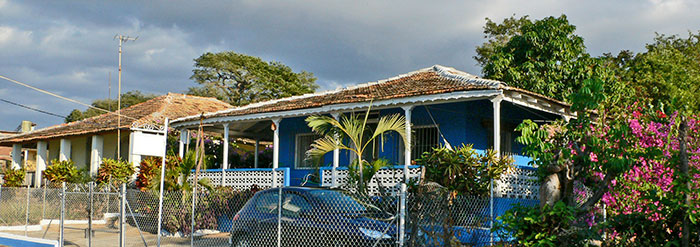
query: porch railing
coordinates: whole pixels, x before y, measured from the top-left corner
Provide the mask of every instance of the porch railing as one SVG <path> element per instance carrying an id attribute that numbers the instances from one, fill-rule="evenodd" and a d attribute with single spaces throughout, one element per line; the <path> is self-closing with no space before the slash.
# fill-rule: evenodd
<path id="1" fill-rule="evenodd" d="M 494 181 L 494 196 L 508 198 L 537 200 L 539 197 L 539 188 L 540 184 L 536 175 L 536 169 L 528 166 L 518 166 L 510 168 L 499 180 Z M 395 188 L 403 179 L 403 166 L 395 166 L 380 169 L 368 185 L 368 192 L 372 194 L 379 193 L 379 183 L 389 192 L 393 192 Z M 332 186 L 332 167 L 320 167 L 321 186 L 328 187 Z M 347 167 L 336 167 L 337 183 L 342 186 L 348 182 L 348 174 L 349 172 Z M 422 170 L 421 166 L 409 166 L 409 178 L 416 178 L 420 179 Z"/>
<path id="2" fill-rule="evenodd" d="M 397 185 L 403 181 L 403 166 L 395 166 L 393 167 L 385 167 L 380 169 L 375 175 L 369 183 L 367 187 L 369 193 L 374 194 L 379 193 L 379 185 L 388 190 L 386 192 L 393 192 L 398 191 Z M 328 187 L 332 186 L 332 167 L 320 167 L 320 176 L 321 186 Z M 349 171 L 347 167 L 338 167 L 336 170 L 336 180 L 338 185 L 342 185 L 347 184 Z M 413 165 L 408 167 L 408 179 L 419 179 L 422 171 L 421 166 Z"/>
<path id="3" fill-rule="evenodd" d="M 210 182 L 211 185 L 219 185 L 229 187 L 240 190 L 248 189 L 255 185 L 261 188 L 269 188 L 273 186 L 273 168 L 244 168 L 242 169 L 227 169 L 222 171 L 221 169 L 213 169 L 201 170 L 199 176 L 201 178 L 207 178 Z M 278 168 L 275 170 L 276 174 L 277 186 L 289 186 L 289 174 L 290 176 L 289 168 Z M 187 179 L 191 182 L 194 177 L 194 170 Z"/>

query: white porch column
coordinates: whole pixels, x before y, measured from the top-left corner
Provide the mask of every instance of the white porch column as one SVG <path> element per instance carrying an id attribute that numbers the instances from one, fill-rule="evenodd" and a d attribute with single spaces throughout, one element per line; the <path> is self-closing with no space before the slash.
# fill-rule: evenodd
<path id="1" fill-rule="evenodd" d="M 222 170 L 228 169 L 229 167 L 228 159 L 229 145 L 229 124 L 227 123 L 223 125 L 224 129 L 223 138 L 223 157 Z"/>
<path id="2" fill-rule="evenodd" d="M 411 163 L 411 138 L 412 140 L 411 134 L 412 130 L 411 121 L 411 116 L 412 110 L 414 106 L 403 106 L 402 109 L 404 109 L 405 113 L 406 124 L 405 125 L 405 134 L 407 143 L 404 143 L 405 148 L 404 153 L 405 155 L 403 173 L 404 171 L 404 182 L 408 182 L 408 167 Z"/>
<path id="3" fill-rule="evenodd" d="M 133 149 L 134 145 L 134 135 L 137 133 L 142 133 L 139 131 L 131 131 L 129 135 L 129 146 L 128 161 L 133 164 L 134 167 L 138 170 L 141 160 L 141 155 L 135 154 Z"/>
<path id="4" fill-rule="evenodd" d="M 339 166 L 339 148 L 336 147 L 333 151 L 333 157 L 332 178 L 332 187 L 334 187 L 338 186 L 337 181 L 337 169 Z M 340 113 L 338 112 L 333 112 L 335 113 L 331 113 L 332 117 L 337 121 L 339 121 Z M 336 144 L 339 142 L 339 137 L 336 133 L 335 137 L 334 135 Z"/>
<path id="5" fill-rule="evenodd" d="M 255 145 L 254 162 L 254 168 L 258 168 L 259 150 L 259 143 L 260 143 L 259 139 L 256 139 L 255 141 Z"/>
<path id="6" fill-rule="evenodd" d="M 65 161 L 70 159 L 71 149 L 71 141 L 67 139 L 61 139 L 60 141 L 59 160 L 60 161 Z"/>
<path id="7" fill-rule="evenodd" d="M 279 126 L 281 119 L 277 118 L 276 119 L 272 119 L 273 124 L 272 127 L 274 131 L 273 146 L 273 177 L 272 186 L 275 187 L 277 186 L 276 174 L 277 176 L 276 170 L 279 166 L 279 144 L 280 146 L 279 139 Z"/>
<path id="8" fill-rule="evenodd" d="M 501 128 L 500 123 L 500 104 L 503 99 L 503 95 L 501 94 L 491 99 L 493 106 L 493 149 L 496 154 L 496 158 L 500 158 L 500 144 L 501 140 L 500 133 Z M 493 190 L 493 179 L 491 179 L 490 182 L 490 229 L 493 229 L 494 203 Z M 493 243 L 493 233 L 490 233 L 490 242 Z"/>
<path id="9" fill-rule="evenodd" d="M 90 166 L 90 174 L 92 175 L 96 175 L 102 160 L 103 154 L 104 138 L 100 135 L 93 135 L 91 141 Z"/>
<path id="10" fill-rule="evenodd" d="M 183 158 L 184 157 L 185 149 L 185 144 L 189 142 L 189 134 L 188 130 L 184 129 L 180 131 L 180 137 L 178 142 L 179 146 L 178 149 L 178 154 L 180 158 Z"/>
<path id="11" fill-rule="evenodd" d="M 493 104 L 493 138 L 493 148 L 496 153 L 497 157 L 500 157 L 500 148 L 501 144 L 500 129 L 501 131 L 500 124 L 500 104 L 503 98 L 504 97 L 500 95 L 491 99 L 491 100 Z"/>
<path id="12" fill-rule="evenodd" d="M 21 151 L 22 145 L 18 143 L 14 144 L 13 143 L 13 147 L 11 155 L 12 156 L 11 167 L 11 168 L 15 170 L 21 168 L 22 157 L 22 153 Z"/>
<path id="13" fill-rule="evenodd" d="M 43 141 L 39 141 L 38 143 L 37 141 L 36 152 L 36 164 L 35 183 L 34 183 L 37 188 L 41 186 L 42 180 L 42 173 L 46 168 L 47 154 L 48 156 L 47 149 L 47 142 Z"/>

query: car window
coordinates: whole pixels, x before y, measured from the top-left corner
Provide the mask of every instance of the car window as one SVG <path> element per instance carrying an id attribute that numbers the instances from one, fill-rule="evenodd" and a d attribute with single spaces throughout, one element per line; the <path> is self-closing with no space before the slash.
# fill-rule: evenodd
<path id="1" fill-rule="evenodd" d="M 277 206 L 279 203 L 279 193 L 276 191 L 272 192 L 268 192 L 263 194 L 259 196 L 256 202 L 256 208 L 259 212 L 268 213 L 277 213 Z"/>
<path id="2" fill-rule="evenodd" d="M 349 194 L 338 191 L 330 190 L 315 190 L 310 192 L 312 196 L 313 196 L 322 202 L 329 210 L 340 213 L 365 213 L 369 211 L 380 211 L 377 207 L 371 204 L 353 196 Z"/>
<path id="3" fill-rule="evenodd" d="M 295 193 L 285 192 L 284 195 L 284 199 L 282 203 L 282 213 L 284 216 L 295 217 L 299 217 L 300 212 L 308 211 L 312 210 L 312 205 L 302 196 Z"/>

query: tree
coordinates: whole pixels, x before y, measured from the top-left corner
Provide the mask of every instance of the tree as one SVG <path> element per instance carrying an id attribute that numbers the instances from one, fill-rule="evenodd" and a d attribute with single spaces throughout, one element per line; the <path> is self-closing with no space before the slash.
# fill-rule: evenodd
<path id="1" fill-rule="evenodd" d="M 347 116 L 343 115 L 339 121 L 329 116 L 311 116 L 306 119 L 307 124 L 315 132 L 323 136 L 311 145 L 312 149 L 308 151 L 308 156 L 313 160 L 317 160 L 327 153 L 336 149 L 343 150 L 348 150 L 352 155 L 356 155 L 356 159 L 349 169 L 352 177 L 357 177 L 357 187 L 360 192 L 365 192 L 366 185 L 382 164 L 387 162 L 381 161 L 368 161 L 363 159 L 363 154 L 374 140 L 381 137 L 388 132 L 397 132 L 403 141 L 407 143 L 405 132 L 405 117 L 398 114 L 394 114 L 386 116 L 382 116 L 379 120 L 375 128 L 370 128 L 367 124 L 367 116 L 369 116 L 370 110 L 369 108 L 363 118 L 354 114 Z"/>
<path id="2" fill-rule="evenodd" d="M 190 78 L 202 86 L 189 88 L 188 94 L 210 97 L 214 97 L 235 106 L 243 105 L 256 102 L 314 92 L 318 87 L 315 83 L 316 78 L 309 72 L 303 71 L 299 73 L 293 72 L 291 68 L 279 62 L 267 62 L 257 57 L 237 53 L 230 51 L 217 53 L 206 53 L 195 59 L 195 67 Z"/>
<path id="3" fill-rule="evenodd" d="M 593 78 L 600 78 L 607 82 L 604 86 L 606 92 L 626 92 L 621 88 L 625 86 L 610 79 L 612 74 L 609 69 L 603 66 L 602 59 L 592 57 L 587 53 L 582 37 L 575 34 L 576 27 L 568 22 L 567 16 L 563 15 L 559 17 L 548 17 L 541 20 L 529 21 L 526 16 L 518 19 L 511 17 L 504 20 L 503 24 L 495 24 L 488 18 L 484 33 L 489 40 L 477 49 L 477 54 L 475 58 L 482 66 L 483 77 L 504 81 L 513 86 L 521 88 L 563 101 L 568 101 L 571 94 L 579 90 L 584 79 Z"/>
<path id="4" fill-rule="evenodd" d="M 503 20 L 503 23 L 499 24 L 493 21 L 489 18 L 486 18 L 486 23 L 484 27 L 484 38 L 488 40 L 480 46 L 477 46 L 476 51 L 477 55 L 473 58 L 483 67 L 490 61 L 491 57 L 495 54 L 497 49 L 504 47 L 513 36 L 517 35 L 521 35 L 521 28 L 525 25 L 532 24 L 531 20 L 529 20 L 527 15 L 517 18 L 514 15 Z"/>
<path id="5" fill-rule="evenodd" d="M 125 108 L 140 103 L 147 101 L 156 97 L 156 95 L 150 94 L 144 94 L 137 90 L 133 90 L 122 94 L 121 99 L 121 108 Z M 65 122 L 67 123 L 84 119 L 103 114 L 106 112 L 98 110 L 91 108 L 89 108 L 84 111 L 82 111 L 75 109 L 65 118 Z M 118 99 L 99 99 L 93 101 L 91 105 L 94 107 L 111 111 L 117 111 Z"/>
<path id="6" fill-rule="evenodd" d="M 653 43 L 647 44 L 645 52 L 637 54 L 627 51 L 620 52 L 616 57 L 606 53 L 604 57 L 610 68 L 614 69 L 615 75 L 619 80 L 627 83 L 634 88 L 638 98 L 644 99 L 648 103 L 659 106 L 664 106 L 668 112 L 678 111 L 688 113 L 700 111 L 700 32 L 696 34 L 689 34 L 688 38 L 682 38 L 676 35 L 668 36 L 657 34 Z"/>

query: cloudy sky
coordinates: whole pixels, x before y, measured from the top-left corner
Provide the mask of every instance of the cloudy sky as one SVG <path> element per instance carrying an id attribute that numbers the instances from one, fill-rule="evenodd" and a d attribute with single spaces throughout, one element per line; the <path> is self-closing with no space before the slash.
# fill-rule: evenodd
<path id="1" fill-rule="evenodd" d="M 116 96 L 118 42 L 112 38 L 118 33 L 140 38 L 124 45 L 122 92 L 133 90 L 156 94 L 183 91 L 196 84 L 189 79 L 194 59 L 203 53 L 231 50 L 285 63 L 296 71 L 305 70 L 315 73 L 322 90 L 381 79 L 437 64 L 449 66 L 474 74 L 480 74 L 480 69 L 473 58 L 475 47 L 484 42 L 482 31 L 486 16 L 497 21 L 512 15 L 529 15 L 535 19 L 566 14 L 593 55 L 622 50 L 642 51 L 645 44 L 651 41 L 656 33 L 686 35 L 688 31 L 700 31 L 700 4 L 696 1 L 672 0 L 632 0 L 620 1 L 600 0 L 578 1 L 259 1 L 85 1 L 26 1 L 0 0 L 0 75 L 5 76 L 86 103 L 108 96 L 108 79 L 111 72 L 112 97 Z M 72 109 L 84 107 L 39 93 L 0 79 L 0 99 L 23 104 L 60 115 L 67 115 Z M 13 130 L 24 120 L 32 120 L 41 127 L 62 123 L 63 119 L 0 102 L 0 130 Z"/>

